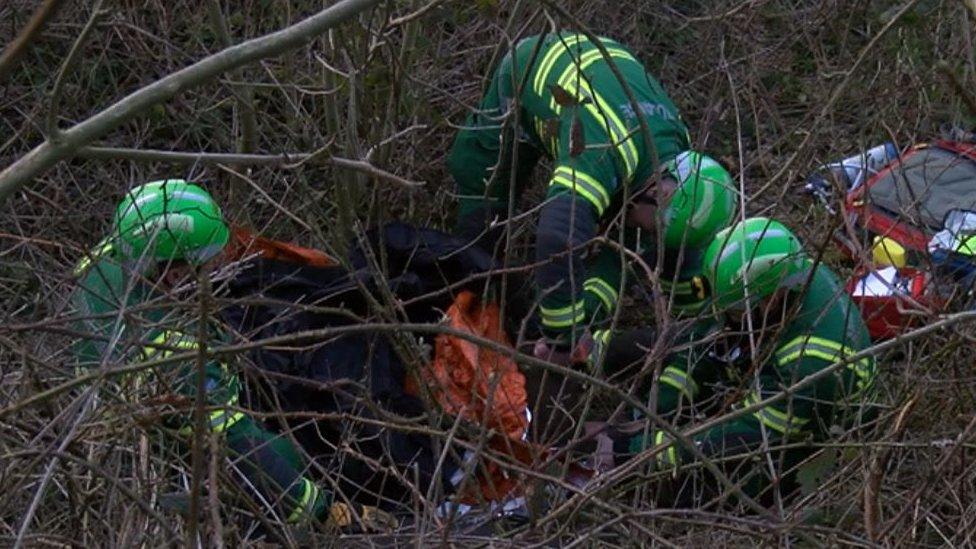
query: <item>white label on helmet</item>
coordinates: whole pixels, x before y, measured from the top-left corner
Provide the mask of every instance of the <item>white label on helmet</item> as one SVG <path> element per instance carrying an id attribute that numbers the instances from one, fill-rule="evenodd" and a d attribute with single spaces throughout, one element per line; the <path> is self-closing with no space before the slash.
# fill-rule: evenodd
<path id="1" fill-rule="evenodd" d="M 141 228 L 133 234 L 138 237 L 163 231 L 164 230 L 174 233 L 191 233 L 194 228 L 194 220 L 191 216 L 177 213 L 170 213 L 155 217 L 142 224 Z"/>
<path id="2" fill-rule="evenodd" d="M 734 284 L 736 280 L 741 279 L 746 284 L 762 275 L 768 271 L 776 264 L 787 259 L 790 254 L 782 253 L 778 254 L 771 254 L 756 258 L 751 261 L 742 267 L 733 275 L 732 282 Z"/>
<path id="3" fill-rule="evenodd" d="M 692 172 L 692 163 L 693 151 L 686 151 L 679 154 L 675 159 L 675 167 L 678 177 L 679 184 L 687 180 L 690 176 Z"/>
<path id="4" fill-rule="evenodd" d="M 194 218 L 188 215 L 176 213 L 169 213 L 162 216 L 166 230 L 173 232 L 191 233 L 194 229 Z"/>
<path id="5" fill-rule="evenodd" d="M 739 250 L 740 246 L 741 246 L 739 242 L 732 242 L 724 248 L 719 258 L 718 262 L 722 262 L 728 257 L 732 254 Z M 724 238 L 721 234 L 716 238 Z"/>
<path id="6" fill-rule="evenodd" d="M 704 224 L 710 217 L 714 207 L 715 193 L 713 186 L 710 184 L 701 185 L 703 189 L 703 194 L 697 202 L 698 208 L 696 208 L 693 215 L 689 221 L 689 225 L 693 228 L 698 229 L 702 228 Z M 700 197 L 691 197 L 695 199 Z"/>
<path id="7" fill-rule="evenodd" d="M 129 214 L 131 210 L 135 209 L 138 211 L 140 207 L 149 201 L 157 199 L 161 193 L 152 192 L 141 196 L 128 205 L 124 211 L 119 215 L 120 218 L 124 218 Z"/>
<path id="8" fill-rule="evenodd" d="M 182 199 L 207 205 L 211 204 L 212 200 L 199 192 L 189 189 L 184 189 L 172 193 L 169 197 L 170 200 Z"/>
<path id="9" fill-rule="evenodd" d="M 760 239 L 767 238 L 781 237 L 788 238 L 788 236 L 786 232 L 780 229 L 764 229 L 751 232 L 746 235 L 746 239 L 758 242 Z"/>

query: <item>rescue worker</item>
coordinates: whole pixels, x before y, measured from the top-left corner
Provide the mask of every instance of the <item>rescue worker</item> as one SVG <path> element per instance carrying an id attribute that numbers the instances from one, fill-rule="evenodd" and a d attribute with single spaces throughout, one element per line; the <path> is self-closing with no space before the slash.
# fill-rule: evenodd
<path id="1" fill-rule="evenodd" d="M 114 363 L 162 360 L 179 353 L 196 353 L 204 347 L 229 343 L 230 337 L 211 314 L 201 330 L 199 306 L 181 307 L 177 302 L 189 297 L 198 275 L 207 276 L 225 262 L 231 234 L 217 203 L 205 189 L 183 180 L 171 179 L 144 184 L 129 191 L 116 210 L 112 233 L 77 268 L 78 283 L 71 300 L 80 319 L 76 330 L 89 336 L 78 343 L 76 350 L 80 366 L 90 368 Z M 206 429 L 223 442 L 258 499 L 273 504 L 273 516 L 283 522 L 311 524 L 319 521 L 339 527 L 356 526 L 385 529 L 396 523 L 393 517 L 373 507 L 354 506 L 337 500 L 327 486 L 316 480 L 290 437 L 276 433 L 239 406 L 243 388 L 231 356 L 206 357 L 205 374 Z M 120 393 L 141 397 L 139 402 L 160 402 L 167 408 L 162 428 L 189 442 L 193 434 L 193 414 L 197 383 L 197 357 L 146 369 L 133 379 L 120 380 Z"/>
<path id="2" fill-rule="evenodd" d="M 695 435 L 691 440 L 706 458 L 725 458 L 802 441 L 825 441 L 834 430 L 854 428 L 870 417 L 872 390 L 877 371 L 873 357 L 854 357 L 870 345 L 868 331 L 860 314 L 834 273 L 805 254 L 798 238 L 779 221 L 759 217 L 747 219 L 719 233 L 707 247 L 704 257 L 704 274 L 712 290 L 716 323 L 691 330 L 684 342 L 691 347 L 666 359 L 657 384 L 657 413 L 679 425 L 703 416 L 748 407 L 779 394 L 812 376 L 820 377 L 788 392 L 784 397 Z M 767 495 L 769 486 L 790 484 L 792 469 L 813 451 L 808 447 L 775 452 L 771 461 L 756 458 L 755 467 L 745 467 L 733 460 L 721 460 L 750 495 Z M 651 423 L 648 431 L 631 438 L 619 438 L 616 451 L 633 453 L 662 444 L 668 445 L 655 458 L 658 468 L 674 469 L 697 458 L 694 453 Z M 648 339 L 646 331 L 643 338 L 631 335 L 612 338 L 604 358 L 609 371 L 619 373 L 631 362 L 643 362 L 644 354 L 634 340 Z M 768 463 L 776 463 L 779 470 L 768 478 Z"/>
<path id="3" fill-rule="evenodd" d="M 525 38 L 499 63 L 480 105 L 456 136 L 447 163 L 461 198 L 457 232 L 490 248 L 498 245 L 503 227 L 492 221 L 507 219 L 512 198 L 520 197 L 539 157 L 551 158 L 553 167 L 536 232 L 535 256 L 542 265 L 536 270 L 535 285 L 541 299 L 540 316 L 545 337 L 537 355 L 549 348 L 574 348 L 588 327 L 609 320 L 619 301 L 623 265 L 621 251 L 607 245 L 586 257 L 589 242 L 623 222 L 628 248 L 644 254 L 656 247 L 659 221 L 665 250 L 664 291 L 675 290 L 674 303 L 695 310 L 704 301 L 705 291 L 696 273 L 702 247 L 733 219 L 736 203 L 731 177 L 721 165 L 705 155 L 690 150 L 689 132 L 670 98 L 632 53 L 613 40 L 601 38 L 600 43 L 621 73 L 636 102 L 637 109 L 597 45 L 581 33 L 559 32 Z M 646 135 L 639 119 L 646 121 Z"/>

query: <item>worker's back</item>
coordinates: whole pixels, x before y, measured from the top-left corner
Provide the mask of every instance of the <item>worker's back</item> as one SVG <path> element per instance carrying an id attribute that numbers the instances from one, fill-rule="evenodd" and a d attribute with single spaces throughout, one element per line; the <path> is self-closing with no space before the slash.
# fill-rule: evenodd
<path id="1" fill-rule="evenodd" d="M 807 286 L 789 304 L 787 310 L 787 322 L 777 336 L 773 353 L 767 357 L 762 374 L 776 378 L 784 388 L 854 355 L 870 346 L 870 338 L 863 318 L 832 270 L 820 264 L 814 270 Z M 813 382 L 808 387 L 789 399 L 782 406 L 796 410 L 812 408 L 810 416 L 797 418 L 804 423 L 805 430 L 818 436 L 826 434 L 832 424 L 848 424 L 869 393 L 876 375 L 876 366 L 873 357 L 863 357 L 836 368 L 835 372 Z M 766 355 L 768 347 L 759 351 Z"/>
<path id="2" fill-rule="evenodd" d="M 584 35 L 570 32 L 563 32 L 528 37 L 518 43 L 514 56 L 506 55 L 498 69 L 499 95 L 508 98 L 515 98 L 517 86 L 523 86 L 519 101 L 522 109 L 521 126 L 536 145 L 554 159 L 570 155 L 572 127 L 576 118 L 584 145 L 599 150 L 608 158 L 616 156 L 619 180 L 641 181 L 651 175 L 656 164 L 671 159 L 689 147 L 688 131 L 675 106 L 660 84 L 628 50 L 613 40 L 601 38 L 602 43 L 640 108 L 652 137 L 652 149 L 645 146 L 634 104 L 600 49 Z"/>

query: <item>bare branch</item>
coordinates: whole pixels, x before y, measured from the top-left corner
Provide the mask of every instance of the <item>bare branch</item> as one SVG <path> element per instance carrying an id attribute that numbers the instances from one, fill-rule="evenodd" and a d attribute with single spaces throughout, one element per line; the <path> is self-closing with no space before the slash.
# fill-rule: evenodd
<path id="1" fill-rule="evenodd" d="M 45 0 L 37 9 L 31 19 L 21 32 L 8 46 L 0 56 L 0 82 L 4 81 L 15 66 L 20 57 L 24 54 L 28 47 L 41 33 L 47 24 L 54 16 L 61 5 L 61 0 Z"/>
<path id="2" fill-rule="evenodd" d="M 96 0 L 88 20 L 73 44 L 69 52 L 58 71 L 51 93 L 45 125 L 47 138 L 56 142 L 60 136 L 57 120 L 66 76 L 72 72 L 78 60 L 81 49 L 100 18 L 107 12 L 102 9 L 103 0 Z"/>
<path id="3" fill-rule="evenodd" d="M 257 148 L 257 121 L 254 106 L 254 100 L 252 87 L 248 85 L 230 85 L 230 88 L 236 99 L 238 117 L 240 125 L 240 137 L 238 145 L 238 151 L 244 153 L 251 153 Z M 220 0 L 208 0 L 207 5 L 208 16 L 222 48 L 227 48 L 233 45 L 226 19 L 221 9 Z M 239 74 L 240 80 L 244 80 L 243 75 Z"/>
<path id="4" fill-rule="evenodd" d="M 97 160 L 123 160 L 145 162 L 165 162 L 190 165 L 201 164 L 213 164 L 263 166 L 279 166 L 286 169 L 293 168 L 307 160 L 313 163 L 327 164 L 364 173 L 373 177 L 409 188 L 424 187 L 425 182 L 408 180 L 377 167 L 364 160 L 357 160 L 331 156 L 317 152 L 313 153 L 282 153 L 278 155 L 235 153 L 213 153 L 101 147 L 83 147 L 77 151 L 76 155 L 81 158 Z"/>
<path id="5" fill-rule="evenodd" d="M 86 120 L 64 131 L 58 144 L 47 140 L 0 172 L 0 202 L 4 201 L 22 186 L 59 162 L 75 155 L 78 149 L 98 138 L 154 105 L 168 100 L 182 92 L 205 83 L 226 72 L 258 60 L 275 56 L 304 45 L 323 32 L 378 4 L 383 0 L 342 0 L 337 3 L 300 22 L 273 33 L 223 50 L 140 89 Z"/>

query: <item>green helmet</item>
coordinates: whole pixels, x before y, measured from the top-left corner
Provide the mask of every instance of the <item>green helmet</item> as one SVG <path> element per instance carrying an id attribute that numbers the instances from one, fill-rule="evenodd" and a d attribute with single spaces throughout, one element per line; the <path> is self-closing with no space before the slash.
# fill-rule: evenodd
<path id="1" fill-rule="evenodd" d="M 797 237 L 779 221 L 757 217 L 747 219 L 718 233 L 706 250 L 704 257 L 704 274 L 710 285 L 714 306 L 719 309 L 743 309 L 747 307 L 747 293 L 749 305 L 771 295 L 779 288 L 794 287 L 804 284 L 810 264 Z"/>
<path id="2" fill-rule="evenodd" d="M 217 255 L 229 240 L 229 230 L 223 219 L 220 208 L 209 193 L 197 185 L 178 179 L 168 179 L 145 184 L 131 190 L 117 208 L 115 221 L 121 255 L 131 259 L 146 257 L 158 260 L 182 259 L 194 263 L 202 263 Z"/>
<path id="3" fill-rule="evenodd" d="M 670 248 L 679 248 L 683 245 L 690 248 L 699 248 L 707 244 L 718 231 L 732 223 L 736 210 L 736 192 L 731 176 L 720 164 L 708 156 L 692 151 L 685 151 L 664 165 L 665 169 L 679 184 L 664 214 L 664 245 Z"/>

